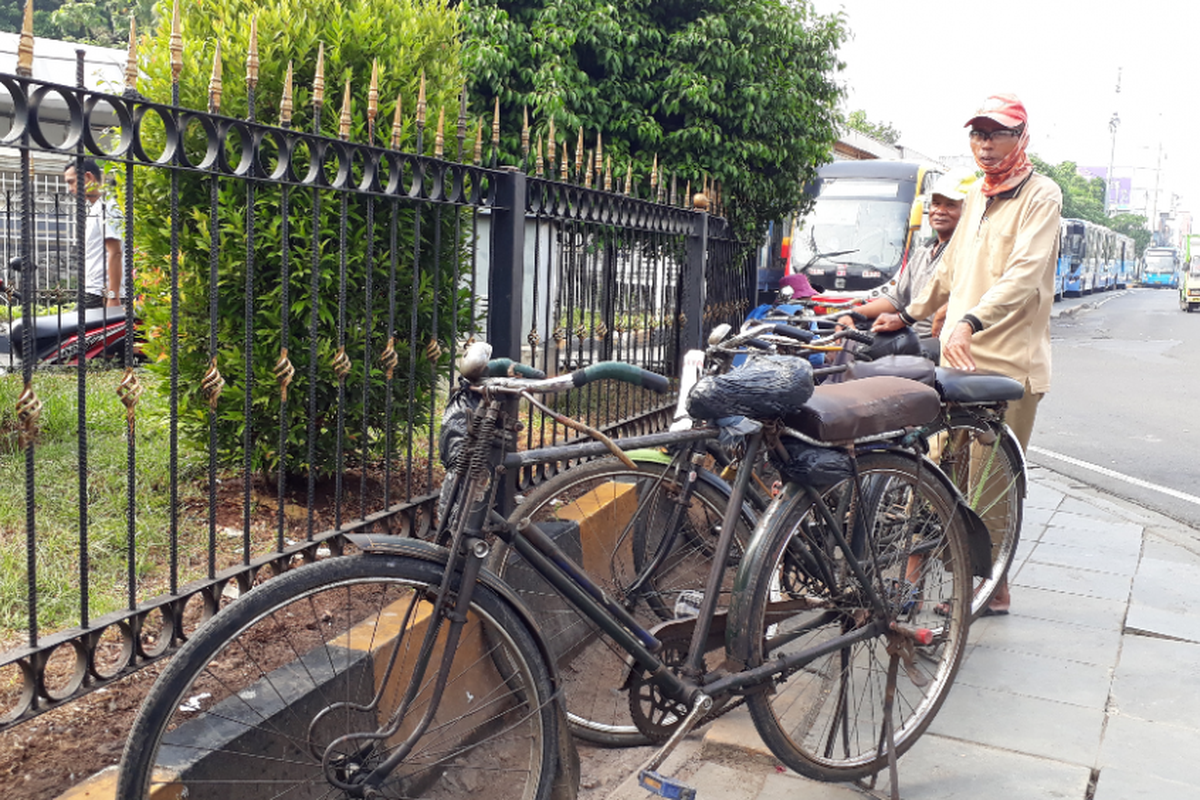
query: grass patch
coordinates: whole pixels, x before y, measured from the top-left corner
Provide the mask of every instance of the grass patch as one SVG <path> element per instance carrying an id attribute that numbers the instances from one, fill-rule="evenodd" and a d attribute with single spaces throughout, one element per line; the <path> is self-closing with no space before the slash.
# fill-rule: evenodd
<path id="1" fill-rule="evenodd" d="M 81 615 L 80 449 L 77 375 L 72 371 L 39 371 L 33 385 L 43 405 L 38 435 L 34 443 L 34 513 L 39 627 L 44 633 L 79 623 Z M 88 609 L 92 618 L 128 605 L 127 576 L 130 570 L 127 512 L 129 502 L 126 410 L 116 392 L 124 371 L 113 369 L 89 369 L 86 377 L 87 543 Z M 133 575 L 137 583 L 162 573 L 169 547 L 170 485 L 167 400 L 154 389 L 155 378 L 142 372 L 138 377 L 146 389 L 137 407 L 135 451 Z M 19 449 L 14 407 L 22 386 L 20 375 L 0 376 L 0 498 L 0 586 L 0 623 L 6 635 L 26 627 L 29 596 L 27 563 L 26 454 Z M 179 471 L 181 490 L 192 484 L 203 463 L 203 455 L 180 447 Z"/>

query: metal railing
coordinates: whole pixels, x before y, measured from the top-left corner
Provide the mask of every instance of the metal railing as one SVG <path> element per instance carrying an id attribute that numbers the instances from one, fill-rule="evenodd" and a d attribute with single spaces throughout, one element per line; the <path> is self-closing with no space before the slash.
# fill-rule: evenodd
<path id="1" fill-rule="evenodd" d="M 96 359 L 34 359 L 34 293 L 26 294 L 6 335 L 14 341 L 0 368 L 0 489 L 19 512 L 0 517 L 0 535 L 12 555 L 8 593 L 23 597 L 21 618 L 6 618 L 7 651 L 0 655 L 0 730 L 69 701 L 168 655 L 216 609 L 268 576 L 343 548 L 346 533 L 369 530 L 421 536 L 431 524 L 440 472 L 435 448 L 436 420 L 455 379 L 455 357 L 469 340 L 486 335 L 496 352 L 554 372 L 613 357 L 672 375 L 683 351 L 700 345 L 705 328 L 745 316 L 753 288 L 747 253 L 716 217 L 656 171 L 643 191 L 593 160 L 539 153 L 521 169 L 483 164 L 480 133 L 471 154 L 465 112 L 459 115 L 455 153 L 446 154 L 440 125 L 429 155 L 422 107 L 411 153 L 377 140 L 373 91 L 365 142 L 350 141 L 344 113 L 340 137 L 322 134 L 320 105 L 314 107 L 312 131 L 199 110 L 1 74 L 0 84 L 15 104 L 13 123 L 0 145 L 20 153 L 23 177 L 10 201 L 18 251 L 28 263 L 41 258 L 34 245 L 47 210 L 38 208 L 28 166 L 33 153 L 69 155 L 80 174 L 91 157 L 117 175 L 109 200 L 123 209 L 127 234 L 123 267 L 128 285 L 121 340 Z M 668 405 L 638 389 L 588 387 L 558 400 L 572 413 L 609 432 L 642 432 L 664 425 Z M 63 231 L 68 308 L 47 323 L 61 348 L 88 322 L 82 309 L 87 197 L 74 196 Z M 38 105 L 51 93 L 74 110 L 66 138 L 50 142 L 38 129 Z M 568 440 L 565 428 L 530 410 L 521 448 Z M 89 112 L 99 106 L 122 121 L 107 139 L 90 135 Z M 165 202 L 149 220 L 137 192 L 163 187 Z M 152 144 L 140 120 L 158 118 L 166 134 Z M 233 197 L 241 227 L 229 225 Z"/>

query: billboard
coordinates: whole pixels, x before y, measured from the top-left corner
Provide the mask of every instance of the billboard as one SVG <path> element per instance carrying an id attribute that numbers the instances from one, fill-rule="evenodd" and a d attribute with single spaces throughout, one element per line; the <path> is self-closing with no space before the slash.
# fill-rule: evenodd
<path id="1" fill-rule="evenodd" d="M 1110 212 L 1125 212 L 1131 210 L 1132 186 L 1132 177 L 1119 177 L 1114 175 L 1113 180 L 1106 182 L 1108 191 L 1107 207 Z M 1106 179 L 1108 171 L 1106 167 L 1077 167 L 1079 174 L 1088 179 L 1095 178 Z"/>

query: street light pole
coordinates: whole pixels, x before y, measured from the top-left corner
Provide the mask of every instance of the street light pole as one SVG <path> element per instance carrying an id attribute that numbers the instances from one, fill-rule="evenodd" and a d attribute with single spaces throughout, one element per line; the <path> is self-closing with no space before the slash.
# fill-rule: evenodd
<path id="1" fill-rule="evenodd" d="M 1115 141 L 1116 133 L 1120 123 L 1118 114 L 1115 111 L 1109 122 L 1109 126 L 1112 142 L 1110 153 L 1110 160 L 1108 170 L 1106 177 L 1106 190 L 1104 208 L 1106 217 L 1110 215 L 1110 197 L 1113 192 L 1113 172 L 1115 156 Z"/>
<path id="2" fill-rule="evenodd" d="M 1158 160 L 1156 168 L 1156 176 L 1154 193 L 1152 201 L 1150 223 L 1151 229 L 1154 233 L 1154 243 L 1157 244 L 1157 240 L 1160 229 L 1157 213 L 1157 201 L 1161 172 L 1162 150 L 1162 145 L 1160 140 L 1158 147 Z"/>

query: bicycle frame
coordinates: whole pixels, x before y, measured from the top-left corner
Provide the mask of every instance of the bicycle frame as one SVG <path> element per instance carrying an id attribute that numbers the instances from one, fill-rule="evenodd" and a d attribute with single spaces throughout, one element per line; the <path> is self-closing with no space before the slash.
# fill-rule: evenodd
<path id="1" fill-rule="evenodd" d="M 654 679 L 668 696 L 693 708 L 711 696 L 739 692 L 833 652 L 886 632 L 890 624 L 877 612 L 869 622 L 821 644 L 771 661 L 767 664 L 703 683 L 703 657 L 712 627 L 719 589 L 734 537 L 734 532 L 752 471 L 740 470 L 733 486 L 714 553 L 700 612 L 694 622 L 687 663 L 677 676 L 658 656 L 663 644 L 605 592 L 534 522 L 524 518 L 514 527 L 492 507 L 498 482 L 495 469 L 465 476 L 468 507 L 454 530 L 434 616 L 424 635 L 418 667 L 404 699 L 386 725 L 372 733 L 355 734 L 341 739 L 380 740 L 394 735 L 426 675 L 429 657 L 445 623 L 447 627 L 445 643 L 424 718 L 394 753 L 376 767 L 359 787 L 338 786 L 348 791 L 380 786 L 405 757 L 424 733 L 439 703 L 476 581 L 489 550 L 485 535 L 490 532 L 516 550 L 538 574 L 634 659 L 635 666 Z M 884 609 L 883 599 L 871 584 L 820 494 L 809 487 L 798 487 L 811 492 L 835 534 L 835 542 L 855 572 L 871 609 Z M 711 439 L 713 432 L 684 431 L 636 438 L 640 446 Z M 542 454 L 545 461 L 581 456 L 588 451 L 602 452 L 603 445 L 582 445 L 553 448 L 554 456 Z M 494 430 L 502 413 L 500 400 L 490 400 L 481 430 Z M 766 434 L 763 429 L 747 437 L 746 460 L 753 461 Z M 730 632 L 725 639 L 728 651 L 737 637 L 747 632 Z M 750 540 L 751 548 L 765 528 L 761 520 Z M 519 463 L 532 463 L 537 457 L 514 453 Z M 492 449 L 490 436 L 477 441 L 475 447 Z M 457 596 L 452 589 L 456 576 L 460 576 Z M 859 495 L 858 477 L 855 469 L 855 494 Z M 688 720 L 698 720 L 701 715 L 691 714 Z"/>

